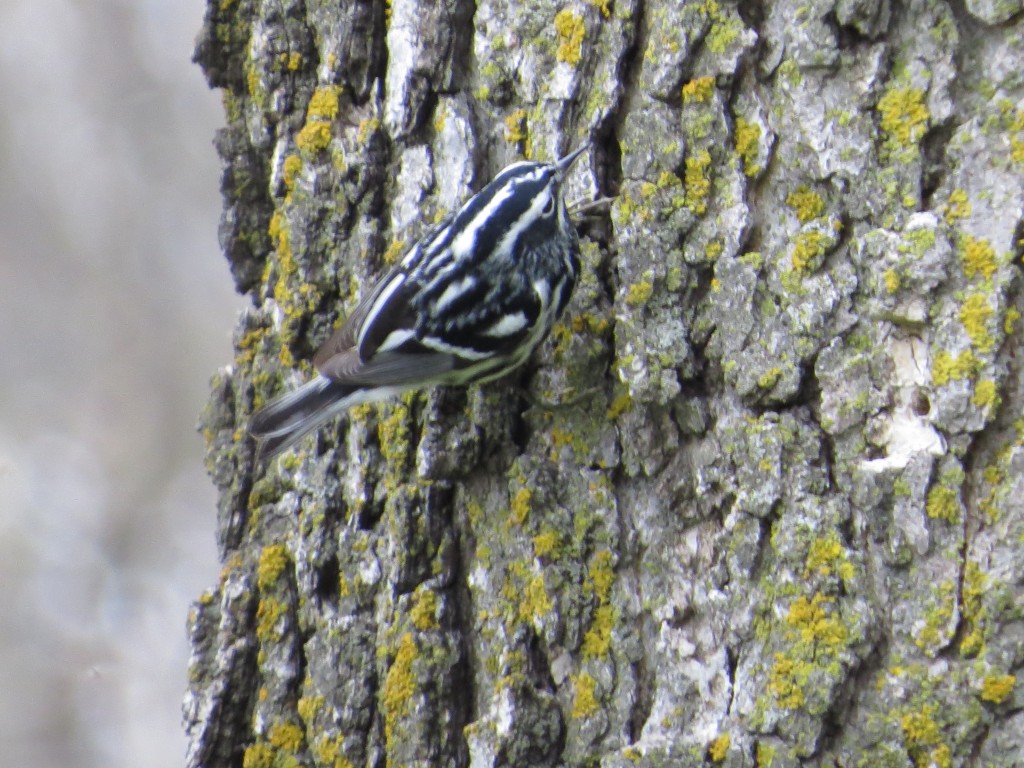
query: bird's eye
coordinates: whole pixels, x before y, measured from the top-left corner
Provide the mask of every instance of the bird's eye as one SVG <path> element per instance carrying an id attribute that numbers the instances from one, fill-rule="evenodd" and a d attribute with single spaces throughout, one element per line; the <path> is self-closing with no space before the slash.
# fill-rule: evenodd
<path id="1" fill-rule="evenodd" d="M 553 214 L 555 209 L 555 201 L 554 196 L 549 196 L 542 210 L 542 215 L 549 216 Z"/>

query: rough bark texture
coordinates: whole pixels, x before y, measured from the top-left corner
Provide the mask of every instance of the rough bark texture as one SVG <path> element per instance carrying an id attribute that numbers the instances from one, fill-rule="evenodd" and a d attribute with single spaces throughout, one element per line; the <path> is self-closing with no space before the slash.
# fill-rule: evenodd
<path id="1" fill-rule="evenodd" d="M 223 96 L 228 123 L 216 142 L 225 163 L 223 243 L 238 285 L 255 304 L 239 321 L 234 366 L 217 375 L 203 425 L 220 502 L 221 582 L 200 599 L 189 622 L 194 648 L 186 710 L 190 766 L 604 766 L 1012 766 L 1024 762 L 1024 439 L 1020 344 L 1024 123 L 1022 2 L 853 0 L 760 2 L 396 0 L 389 5 L 358 0 L 211 0 L 196 57 Z M 308 375 L 311 353 L 391 260 L 504 164 L 524 155 L 549 158 L 587 137 L 594 141 L 590 165 L 574 175 L 570 196 L 616 195 L 610 214 L 581 228 L 586 272 L 562 325 L 517 380 L 466 390 L 437 390 L 354 412 L 261 471 L 243 427 L 253 408 Z"/>

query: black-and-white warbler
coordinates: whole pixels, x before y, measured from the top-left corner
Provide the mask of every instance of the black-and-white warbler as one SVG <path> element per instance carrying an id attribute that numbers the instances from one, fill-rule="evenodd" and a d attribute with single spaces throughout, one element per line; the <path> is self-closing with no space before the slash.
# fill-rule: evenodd
<path id="1" fill-rule="evenodd" d="M 553 163 L 520 162 L 507 167 L 454 214 L 416 243 L 393 269 L 368 293 L 345 323 L 318 351 L 313 362 L 319 373 L 312 381 L 268 404 L 251 418 L 248 431 L 260 442 L 260 456 L 272 457 L 352 405 L 388 398 L 402 392 L 435 384 L 464 384 L 494 380 L 523 363 L 546 336 L 567 305 L 579 272 L 579 242 L 560 188 L 571 165 L 588 148 L 586 144 Z"/>

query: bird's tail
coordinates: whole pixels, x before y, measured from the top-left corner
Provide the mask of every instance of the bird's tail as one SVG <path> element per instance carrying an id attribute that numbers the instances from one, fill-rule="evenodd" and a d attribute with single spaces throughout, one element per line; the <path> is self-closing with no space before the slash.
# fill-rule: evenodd
<path id="1" fill-rule="evenodd" d="M 249 433 L 258 441 L 258 460 L 268 459 L 281 452 L 357 401 L 362 387 L 340 384 L 319 375 L 305 385 L 271 402 L 252 416 L 248 426 Z"/>

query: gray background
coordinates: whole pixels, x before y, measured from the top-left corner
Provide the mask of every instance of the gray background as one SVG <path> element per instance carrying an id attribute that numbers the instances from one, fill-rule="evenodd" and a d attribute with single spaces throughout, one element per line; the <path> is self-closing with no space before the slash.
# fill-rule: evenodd
<path id="1" fill-rule="evenodd" d="M 0 766 L 181 766 L 184 748 L 179 709 L 186 683 L 187 646 L 184 627 L 189 602 L 217 578 L 213 537 L 214 493 L 202 466 L 202 440 L 194 429 L 212 371 L 231 359 L 229 332 L 242 301 L 235 293 L 217 244 L 219 164 L 210 141 L 222 118 L 218 100 L 189 59 L 204 9 L 201 0 L 1 0 L 0 5 L 0 509 Z"/>

